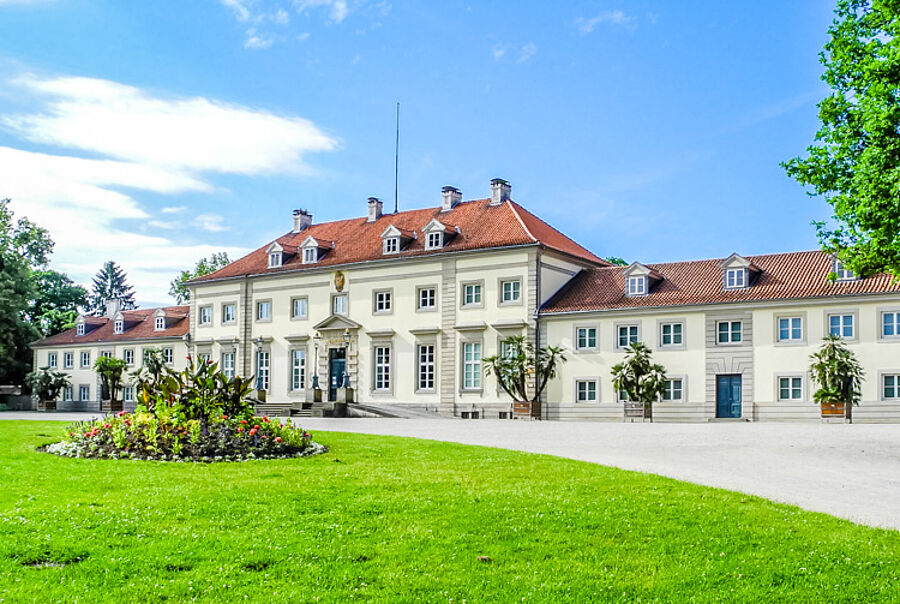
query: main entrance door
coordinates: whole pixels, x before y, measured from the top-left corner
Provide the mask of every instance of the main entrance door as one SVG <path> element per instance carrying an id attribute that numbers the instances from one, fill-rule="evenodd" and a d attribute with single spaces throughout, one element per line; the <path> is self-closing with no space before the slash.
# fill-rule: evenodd
<path id="1" fill-rule="evenodd" d="M 337 389 L 342 386 L 344 375 L 346 368 L 346 350 L 342 348 L 329 349 L 329 370 L 328 393 L 328 400 L 333 402 L 337 400 Z"/>
<path id="2" fill-rule="evenodd" d="M 740 418 L 742 410 L 742 401 L 741 397 L 742 381 L 742 375 L 718 375 L 716 378 L 717 382 L 716 397 L 716 418 Z"/>

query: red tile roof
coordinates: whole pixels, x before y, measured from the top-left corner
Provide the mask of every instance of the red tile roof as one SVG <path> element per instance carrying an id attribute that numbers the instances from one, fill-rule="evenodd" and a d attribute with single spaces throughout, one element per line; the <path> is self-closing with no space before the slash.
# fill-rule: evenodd
<path id="1" fill-rule="evenodd" d="M 269 268 L 266 250 L 271 242 L 212 274 L 197 278 L 197 282 L 249 275 L 346 264 L 383 259 L 381 235 L 390 224 L 403 231 L 417 233 L 418 237 L 396 254 L 391 254 L 389 258 L 400 258 L 458 251 L 527 245 L 541 245 L 603 266 L 606 262 L 512 201 L 508 201 L 498 206 L 489 206 L 490 198 L 459 203 L 446 213 L 435 207 L 383 215 L 374 222 L 367 222 L 365 217 L 314 224 L 299 233 L 288 233 L 275 240 L 286 250 L 282 267 Z M 459 233 L 449 239 L 442 249 L 426 250 L 423 229 L 433 218 L 445 225 L 459 228 Z M 316 264 L 304 265 L 298 248 L 310 235 L 321 244 L 329 247 L 333 241 L 335 246 L 326 252 Z"/>
<path id="2" fill-rule="evenodd" d="M 832 282 L 827 279 L 833 268 L 830 255 L 820 251 L 807 251 L 746 257 L 762 271 L 752 278 L 750 287 L 744 289 L 726 290 L 723 286 L 722 260 L 706 260 L 646 265 L 662 274 L 663 280 L 653 284 L 648 295 L 631 297 L 625 295 L 624 267 L 603 267 L 584 270 L 543 306 L 542 313 L 561 313 L 565 312 L 733 303 L 757 301 L 832 297 L 886 293 L 900 293 L 900 282 L 886 274 L 873 275 L 866 278 L 843 282 Z"/>
<path id="3" fill-rule="evenodd" d="M 166 314 L 168 327 L 164 330 L 155 331 L 155 314 L 160 308 L 153 308 L 122 311 L 124 322 L 124 334 L 114 334 L 114 321 L 106 317 L 85 317 L 85 323 L 100 325 L 79 337 L 74 328 L 30 344 L 34 347 L 64 345 L 76 345 L 98 343 L 112 343 L 160 338 L 181 337 L 189 331 L 189 306 L 162 307 Z"/>

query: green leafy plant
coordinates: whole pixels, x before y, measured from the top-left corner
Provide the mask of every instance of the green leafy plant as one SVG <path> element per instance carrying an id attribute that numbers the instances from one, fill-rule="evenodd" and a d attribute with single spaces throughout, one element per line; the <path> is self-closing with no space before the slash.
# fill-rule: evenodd
<path id="1" fill-rule="evenodd" d="M 114 407 L 118 401 L 119 403 L 118 395 L 122 388 L 123 379 L 127 366 L 124 360 L 112 357 L 101 357 L 94 362 L 93 369 L 100 377 L 103 390 L 106 394 Z"/>
<path id="2" fill-rule="evenodd" d="M 653 363 L 650 349 L 642 343 L 636 341 L 626 348 L 626 356 L 624 361 L 615 365 L 612 369 L 613 384 L 616 389 L 625 393 L 628 401 L 651 405 L 661 397 L 665 389 L 666 380 L 665 369 L 662 365 Z"/>
<path id="3" fill-rule="evenodd" d="M 505 353 L 485 358 L 485 375 L 495 375 L 502 390 L 516 402 L 534 405 L 539 402 L 542 394 L 550 380 L 557 376 L 559 368 L 566 360 L 561 348 L 550 346 L 537 348 L 524 336 L 514 336 L 505 341 Z"/>
<path id="4" fill-rule="evenodd" d="M 41 401 L 53 401 L 57 400 L 61 391 L 65 388 L 71 385 L 69 378 L 66 374 L 48 367 L 45 367 L 28 373 L 25 379 L 26 383 Z"/>
<path id="5" fill-rule="evenodd" d="M 823 339 L 823 343 L 819 350 L 810 356 L 811 362 L 810 369 L 812 380 L 818 387 L 813 396 L 813 400 L 819 404 L 842 403 L 852 405 L 858 405 L 861 397 L 861 384 L 864 378 L 864 370 L 853 353 L 839 336 L 829 335 Z"/>

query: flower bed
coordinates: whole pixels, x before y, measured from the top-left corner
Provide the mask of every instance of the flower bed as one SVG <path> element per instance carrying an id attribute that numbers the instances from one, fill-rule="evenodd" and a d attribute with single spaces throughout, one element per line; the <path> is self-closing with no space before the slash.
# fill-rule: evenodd
<path id="1" fill-rule="evenodd" d="M 96 420 L 77 423 L 67 427 L 63 441 L 43 447 L 44 452 L 70 457 L 208 462 L 215 461 L 234 461 L 308 456 L 327 451 L 326 447 L 313 442 L 310 434 L 289 421 L 285 423 L 265 417 L 248 416 L 233 418 L 223 414 L 214 418 L 185 420 L 173 415 L 139 410 L 134 413 L 121 412 Z"/>

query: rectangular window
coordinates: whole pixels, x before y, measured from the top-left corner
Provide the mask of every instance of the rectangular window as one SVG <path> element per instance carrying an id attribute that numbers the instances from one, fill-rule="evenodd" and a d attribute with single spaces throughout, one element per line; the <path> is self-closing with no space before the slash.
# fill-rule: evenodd
<path id="1" fill-rule="evenodd" d="M 56 352 L 52 352 L 48 354 L 48 367 L 53 368 L 53 369 L 57 368 L 57 354 Z"/>
<path id="2" fill-rule="evenodd" d="M 584 327 L 576 329 L 576 349 L 594 349 L 597 345 L 597 329 L 593 327 Z"/>
<path id="3" fill-rule="evenodd" d="M 895 400 L 900 399 L 900 374 L 886 374 L 882 376 L 883 396 L 884 400 Z"/>
<path id="4" fill-rule="evenodd" d="M 134 364 L 134 349 L 128 348 L 130 349 L 124 349 L 123 354 L 123 360 L 125 361 L 126 365 L 130 366 Z"/>
<path id="5" fill-rule="evenodd" d="M 399 252 L 399 238 L 395 237 L 390 237 L 383 240 L 383 254 L 391 254 Z"/>
<path id="6" fill-rule="evenodd" d="M 747 269 L 743 268 L 731 268 L 726 270 L 725 275 L 725 287 L 730 289 L 746 287 L 746 283 Z"/>
<path id="7" fill-rule="evenodd" d="M 597 384 L 596 380 L 576 380 L 576 402 L 582 403 L 585 402 L 597 402 Z"/>
<path id="8" fill-rule="evenodd" d="M 618 348 L 623 349 L 634 343 L 638 342 L 638 333 L 639 329 L 638 325 L 619 325 L 617 329 L 618 334 L 617 343 Z"/>
<path id="9" fill-rule="evenodd" d="M 646 294 L 647 290 L 646 286 L 647 280 L 646 276 L 629 276 L 627 282 L 627 293 L 629 296 L 642 295 Z"/>
<path id="10" fill-rule="evenodd" d="M 68 402 L 69 401 L 73 401 L 74 396 L 73 387 L 71 386 L 65 386 L 63 392 L 63 400 Z"/>
<path id="11" fill-rule="evenodd" d="M 199 324 L 202 326 L 207 326 L 212 324 L 212 306 L 202 306 L 199 310 Z"/>
<path id="12" fill-rule="evenodd" d="M 516 303 L 520 301 L 520 296 L 521 282 L 518 280 L 501 281 L 501 303 Z"/>
<path id="13" fill-rule="evenodd" d="M 76 325 L 76 335 L 81 336 L 85 335 L 85 325 L 84 323 L 80 323 Z"/>
<path id="14" fill-rule="evenodd" d="M 793 342 L 802 341 L 802 317 L 780 317 L 778 320 L 778 341 L 783 342 Z"/>
<path id="15" fill-rule="evenodd" d="M 346 294 L 334 295 L 332 300 L 333 310 L 333 314 L 342 315 L 348 315 L 348 298 Z"/>
<path id="16" fill-rule="evenodd" d="M 133 386 L 124 386 L 123 389 L 123 402 L 135 402 L 135 392 Z"/>
<path id="17" fill-rule="evenodd" d="M 79 385 L 79 401 L 90 401 L 90 385 Z"/>
<path id="18" fill-rule="evenodd" d="M 833 270 L 838 281 L 848 281 L 856 279 L 856 275 L 850 270 L 844 267 L 843 263 L 839 260 L 835 259 L 834 261 Z"/>
<path id="19" fill-rule="evenodd" d="M 435 345 L 431 344 L 422 344 L 418 346 L 418 376 L 417 380 L 418 390 L 435 390 Z"/>
<path id="20" fill-rule="evenodd" d="M 257 381 L 257 390 L 261 390 L 268 391 L 270 382 L 269 367 L 269 351 L 257 351 L 257 361 L 256 365 Z"/>
<path id="21" fill-rule="evenodd" d="M 282 260 L 282 254 L 279 252 L 274 252 L 269 254 L 269 261 L 268 265 L 270 268 L 277 267 L 281 266 Z"/>
<path id="22" fill-rule="evenodd" d="M 666 379 L 665 384 L 665 388 L 663 392 L 662 399 L 664 401 L 683 401 L 683 380 L 679 378 L 673 378 L 671 379 Z"/>
<path id="23" fill-rule="evenodd" d="M 422 288 L 418 290 L 418 310 L 432 310 L 436 308 L 436 288 Z"/>
<path id="24" fill-rule="evenodd" d="M 120 319 L 115 321 L 114 322 L 114 334 L 122 334 L 124 331 L 124 321 Z"/>
<path id="25" fill-rule="evenodd" d="M 308 299 L 305 297 L 292 298 L 291 309 L 291 317 L 294 319 L 306 319 L 308 315 Z"/>
<path id="26" fill-rule="evenodd" d="M 482 289 L 480 283 L 469 283 L 464 285 L 463 306 L 476 306 L 482 304 Z"/>
<path id="27" fill-rule="evenodd" d="M 683 323 L 663 323 L 661 326 L 661 346 L 679 346 L 683 345 Z"/>
<path id="28" fill-rule="evenodd" d="M 221 356 L 221 369 L 224 375 L 229 379 L 233 379 L 235 376 L 235 352 L 223 352 Z"/>
<path id="29" fill-rule="evenodd" d="M 230 324 L 235 322 L 236 316 L 236 305 L 232 303 L 222 305 L 222 324 Z"/>
<path id="30" fill-rule="evenodd" d="M 99 355 L 103 358 L 112 358 L 113 354 L 111 351 L 102 351 Z"/>
<path id="31" fill-rule="evenodd" d="M 742 321 L 720 321 L 717 325 L 717 341 L 719 344 L 738 343 L 742 341 Z"/>
<path id="32" fill-rule="evenodd" d="M 160 316 L 162 317 L 156 317 L 155 320 L 155 330 L 160 331 L 160 330 L 164 330 L 166 327 L 166 320 L 164 316 Z"/>
<path id="33" fill-rule="evenodd" d="M 390 390 L 391 386 L 390 366 L 391 354 L 391 348 L 388 346 L 376 346 L 374 349 L 374 389 L 381 391 Z"/>
<path id="34" fill-rule="evenodd" d="M 64 352 L 63 357 L 64 361 L 63 361 L 65 369 L 73 369 L 73 353 L 69 352 Z"/>
<path id="35" fill-rule="evenodd" d="M 500 348 L 500 352 L 502 357 L 507 359 L 515 357 L 519 351 L 518 347 L 518 343 L 510 340 L 505 340 L 501 342 Z"/>
<path id="36" fill-rule="evenodd" d="M 173 348 L 167 347 L 162 349 L 162 354 L 163 360 L 165 364 L 169 365 L 173 364 L 174 360 L 173 353 Z"/>
<path id="37" fill-rule="evenodd" d="M 854 338 L 854 316 L 851 314 L 833 314 L 828 316 L 829 322 L 829 333 L 844 338 Z"/>
<path id="38" fill-rule="evenodd" d="M 391 310 L 391 303 L 392 301 L 391 292 L 387 291 L 379 291 L 374 293 L 374 313 L 389 313 Z"/>
<path id="39" fill-rule="evenodd" d="M 207 352 L 198 352 L 197 355 L 197 359 L 200 364 L 208 364 L 211 360 L 211 353 Z"/>
<path id="40" fill-rule="evenodd" d="M 463 345 L 463 389 L 470 390 L 476 390 L 481 388 L 481 343 L 477 342 L 465 342 Z"/>
<path id="41" fill-rule="evenodd" d="M 892 311 L 890 312 L 882 312 L 882 336 L 886 338 L 900 337 L 900 312 Z"/>
<path id="42" fill-rule="evenodd" d="M 427 238 L 427 249 L 436 249 L 442 247 L 443 237 L 443 233 L 439 232 L 429 232 Z"/>
<path id="43" fill-rule="evenodd" d="M 303 262 L 306 264 L 314 263 L 317 262 L 318 252 L 317 248 L 313 247 L 309 247 L 304 249 L 303 254 Z"/>
<path id="44" fill-rule="evenodd" d="M 90 356 L 91 358 L 90 352 L 81 352 L 80 358 L 81 362 L 81 368 L 90 368 Z"/>
<path id="45" fill-rule="evenodd" d="M 802 400 L 802 377 L 781 377 L 779 380 L 779 400 L 783 401 L 792 400 Z"/>
<path id="46" fill-rule="evenodd" d="M 271 320 L 271 301 L 258 301 L 257 304 L 257 321 L 267 321 Z"/>
<path id="47" fill-rule="evenodd" d="M 300 349 L 296 349 L 291 351 L 291 364 L 292 368 L 291 381 L 291 389 L 295 391 L 303 390 L 305 388 L 306 372 L 306 350 Z"/>

